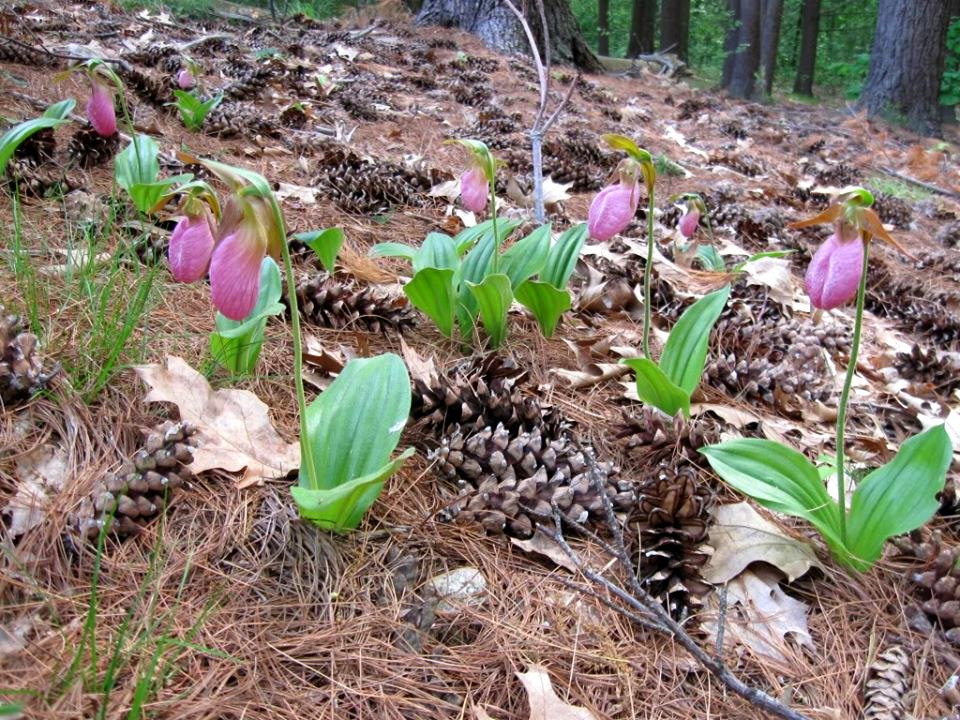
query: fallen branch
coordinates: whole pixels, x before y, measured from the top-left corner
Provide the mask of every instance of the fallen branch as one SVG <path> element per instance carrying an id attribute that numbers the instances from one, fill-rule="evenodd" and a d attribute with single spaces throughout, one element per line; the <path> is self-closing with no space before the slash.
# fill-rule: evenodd
<path id="1" fill-rule="evenodd" d="M 603 472 L 596 463 L 591 448 L 579 447 L 588 465 L 590 477 L 603 503 L 606 525 L 612 536 L 612 542 L 605 542 L 578 522 L 566 520 L 574 529 L 599 541 L 601 546 L 621 567 L 627 579 L 627 589 L 589 567 L 567 542 L 563 535 L 564 519 L 557 504 L 553 504 L 553 532 L 538 524 L 537 530 L 546 534 L 557 543 L 586 578 L 626 604 L 628 608 L 605 597 L 592 588 L 572 583 L 567 584 L 595 598 L 625 617 L 642 626 L 669 636 L 677 642 L 703 667 L 732 692 L 773 716 L 787 720 L 810 720 L 807 716 L 798 713 L 762 691 L 746 685 L 724 665 L 719 653 L 715 656 L 710 655 L 643 587 L 637 571 L 626 548 L 623 533 L 603 481 Z"/>
<path id="2" fill-rule="evenodd" d="M 887 175 L 922 188 L 934 193 L 955 199 L 960 199 L 960 193 L 942 188 L 908 176 L 904 175 L 889 168 L 881 167 L 877 166 L 875 169 Z"/>

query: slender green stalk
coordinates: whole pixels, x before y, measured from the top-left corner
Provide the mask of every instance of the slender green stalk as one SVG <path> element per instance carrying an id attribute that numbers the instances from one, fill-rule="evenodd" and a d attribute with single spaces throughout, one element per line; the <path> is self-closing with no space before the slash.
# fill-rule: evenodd
<path id="1" fill-rule="evenodd" d="M 869 243 L 864 243 L 863 263 L 857 297 L 854 328 L 849 361 L 838 407 L 836 429 L 836 464 L 839 511 L 839 524 L 841 542 L 846 546 L 846 506 L 844 472 L 845 457 L 844 436 L 846 416 L 851 386 L 855 373 L 861 336 L 865 297 L 869 251 Z"/>
<path id="2" fill-rule="evenodd" d="M 654 238 L 654 213 L 655 201 L 653 189 L 651 187 L 648 191 L 647 232 L 647 255 L 644 276 L 644 308 L 642 346 L 644 357 L 650 359 L 649 340 L 651 321 L 651 307 L 652 297 L 651 284 Z"/>
<path id="3" fill-rule="evenodd" d="M 499 270 L 500 252 L 500 239 L 497 226 L 497 214 L 495 184 L 495 176 L 489 181 L 491 204 L 491 220 L 494 237 L 495 246 L 495 250 L 492 261 L 492 272 L 496 274 Z"/>
<path id="4" fill-rule="evenodd" d="M 286 276 L 288 300 L 290 309 L 294 351 L 294 378 L 298 409 L 300 430 L 301 470 L 306 466 L 308 478 L 312 484 L 318 479 L 310 446 L 306 416 L 306 402 L 303 378 L 303 356 L 299 312 L 293 268 L 286 235 L 286 227 L 279 207 L 274 198 L 272 202 L 274 215 L 280 229 L 282 258 Z"/>

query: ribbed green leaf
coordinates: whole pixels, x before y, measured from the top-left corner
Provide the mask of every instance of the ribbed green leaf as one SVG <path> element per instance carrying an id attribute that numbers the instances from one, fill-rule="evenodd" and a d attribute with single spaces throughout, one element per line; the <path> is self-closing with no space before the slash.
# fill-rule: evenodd
<path id="1" fill-rule="evenodd" d="M 707 458 L 712 468 L 726 483 L 770 509 L 790 515 L 801 517 L 812 523 L 822 534 L 835 554 L 842 553 L 839 508 L 827 492 L 815 467 L 800 453 L 781 444 L 767 440 L 750 438 L 733 440 L 699 449 Z"/>
<path id="2" fill-rule="evenodd" d="M 547 282 L 529 280 L 520 285 L 515 292 L 516 299 L 533 313 L 544 337 L 552 337 L 561 314 L 571 307 L 570 293 L 565 289 L 559 289 Z"/>
<path id="3" fill-rule="evenodd" d="M 319 258 L 324 268 L 329 272 L 333 272 L 335 268 L 335 260 L 344 241 L 344 232 L 339 226 L 294 234 L 293 237 L 310 247 Z"/>
<path id="4" fill-rule="evenodd" d="M 725 305 L 731 290 L 729 285 L 705 296 L 685 311 L 671 331 L 661 356 L 659 365 L 667 377 L 689 395 L 693 394 L 700 382 L 707 354 L 710 333 Z"/>
<path id="5" fill-rule="evenodd" d="M 453 239 L 443 233 L 429 233 L 424 240 L 420 249 L 413 258 L 413 269 L 415 274 L 424 268 L 451 269 L 456 269 L 461 262 L 456 250 Z"/>
<path id="6" fill-rule="evenodd" d="M 928 521 L 941 505 L 936 496 L 943 489 L 946 472 L 951 463 L 953 448 L 949 437 L 942 424 L 931 428 L 905 441 L 896 455 L 890 462 L 867 475 L 856 488 L 851 501 L 848 524 L 848 545 L 851 555 L 851 564 L 858 570 L 867 570 L 880 556 L 887 538 L 914 530 Z"/>
<path id="7" fill-rule="evenodd" d="M 41 117 L 25 121 L 12 127 L 0 137 L 0 177 L 4 174 L 6 167 L 16 150 L 24 141 L 37 132 L 44 129 L 57 127 L 69 121 L 67 117 L 75 105 L 75 100 L 69 99 L 50 105 Z"/>
<path id="8" fill-rule="evenodd" d="M 377 243 L 372 247 L 369 254 L 372 257 L 400 257 L 412 261 L 418 252 L 416 248 L 401 243 L 393 242 Z"/>
<path id="9" fill-rule="evenodd" d="M 454 316 L 457 303 L 457 296 L 454 285 L 455 270 L 449 269 L 425 268 L 416 273 L 412 279 L 404 286 L 404 291 L 413 305 L 422 311 L 434 321 L 440 331 L 448 338 L 452 335 Z"/>
<path id="10" fill-rule="evenodd" d="M 462 255 L 476 244 L 480 238 L 486 235 L 493 235 L 493 223 L 492 218 L 462 231 L 454 239 L 458 255 Z M 505 239 L 521 224 L 521 220 L 497 218 L 497 233 L 501 242 Z"/>
<path id="11" fill-rule="evenodd" d="M 531 233 L 514 244 L 501 255 L 499 271 L 509 277 L 512 288 L 516 289 L 526 280 L 540 272 L 546 262 L 551 243 L 550 225 L 546 224 L 536 229 Z"/>
<path id="12" fill-rule="evenodd" d="M 477 302 L 482 323 L 490 339 L 493 348 L 499 347 L 505 338 L 507 329 L 507 313 L 513 298 L 509 279 L 505 274 L 496 273 L 487 276 L 482 283 L 466 283 Z"/>
<path id="13" fill-rule="evenodd" d="M 571 228 L 564 232 L 550 249 L 545 266 L 540 273 L 539 279 L 550 284 L 559 289 L 565 288 L 576 265 L 580 252 L 588 237 L 588 230 L 586 222 Z"/>
<path id="14" fill-rule="evenodd" d="M 646 358 L 625 358 L 620 363 L 631 367 L 636 375 L 636 388 L 638 396 L 644 403 L 652 405 L 672 417 L 681 410 L 685 417 L 689 417 L 690 409 L 690 395 L 672 382 L 660 368 L 652 361 Z"/>
<path id="15" fill-rule="evenodd" d="M 310 455 L 311 463 L 304 461 L 298 485 L 312 490 L 335 488 L 378 471 L 386 465 L 398 442 L 409 413 L 411 398 L 409 378 L 405 365 L 398 355 L 390 353 L 369 358 L 351 360 L 337 378 L 307 408 L 306 423 L 309 440 L 302 449 Z M 311 467 L 317 476 L 311 476 Z"/>

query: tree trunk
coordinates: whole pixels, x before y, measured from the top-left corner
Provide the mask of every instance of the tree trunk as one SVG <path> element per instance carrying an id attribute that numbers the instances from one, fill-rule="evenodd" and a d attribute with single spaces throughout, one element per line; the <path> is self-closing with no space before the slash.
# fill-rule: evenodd
<path id="1" fill-rule="evenodd" d="M 724 49 L 725 55 L 720 88 L 728 88 L 732 78 L 735 56 L 737 48 L 741 18 L 741 0 L 727 0 L 728 23 L 725 36 Z"/>
<path id="2" fill-rule="evenodd" d="M 761 15 L 761 0 L 740 0 L 740 26 L 737 35 L 737 46 L 734 54 L 729 85 L 727 89 L 730 96 L 737 98 L 750 98 L 753 94 L 755 83 L 755 76 L 759 66 L 759 54 Z"/>
<path id="3" fill-rule="evenodd" d="M 609 0 L 598 0 L 598 51 L 601 56 L 609 56 Z"/>
<path id="4" fill-rule="evenodd" d="M 425 0 L 416 18 L 416 24 L 461 28 L 477 36 L 490 48 L 504 52 L 529 54 L 529 46 L 521 25 L 508 7 L 499 0 Z M 602 73 L 604 68 L 583 38 L 582 33 L 569 7 L 569 0 L 543 0 L 550 40 L 552 62 L 570 63 L 585 72 Z M 541 24 L 536 2 L 526 2 L 526 16 L 542 48 Z"/>
<path id="5" fill-rule="evenodd" d="M 762 16 L 760 62 L 763 69 L 763 93 L 766 98 L 771 96 L 776 66 L 778 45 L 784 4 L 783 0 L 762 0 Z"/>
<path id="6" fill-rule="evenodd" d="M 821 0 L 804 0 L 800 21 L 801 31 L 800 52 L 794 86 L 794 92 L 800 95 L 812 96 L 819 26 Z"/>
<path id="7" fill-rule="evenodd" d="M 946 33 L 949 17 L 949 4 L 943 0 L 914 0 L 908 3 L 901 0 L 879 0 L 876 30 L 868 74 L 860 102 L 870 115 L 905 121 L 908 126 L 920 133 L 931 135 L 938 134 L 940 129 L 939 89 L 946 51 Z"/>
<path id="8" fill-rule="evenodd" d="M 673 52 L 682 60 L 686 62 L 688 58 L 688 40 L 689 34 L 690 0 L 662 0 L 661 4 L 660 25 L 660 50 L 664 52 Z"/>
<path id="9" fill-rule="evenodd" d="M 639 54 L 652 53 L 654 49 L 655 21 L 657 10 L 657 0 L 633 0 L 632 6 L 631 27 L 627 53 L 627 57 L 635 57 Z"/>

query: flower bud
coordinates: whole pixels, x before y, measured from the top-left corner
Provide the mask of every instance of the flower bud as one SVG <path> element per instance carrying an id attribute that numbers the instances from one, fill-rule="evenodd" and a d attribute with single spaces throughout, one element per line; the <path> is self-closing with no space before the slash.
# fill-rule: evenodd
<path id="1" fill-rule="evenodd" d="M 683 237 L 687 239 L 691 238 L 695 233 L 699 225 L 700 213 L 695 209 L 690 209 L 679 219 L 678 228 Z"/>
<path id="2" fill-rule="evenodd" d="M 182 90 L 189 90 L 196 86 L 196 82 L 194 77 L 190 70 L 184 68 L 179 70 L 176 77 L 178 87 Z"/>
<path id="3" fill-rule="evenodd" d="M 117 131 L 117 123 L 112 94 L 108 88 L 96 80 L 93 80 L 91 94 L 86 107 L 88 120 L 96 132 L 103 137 L 113 136 Z"/>
<path id="4" fill-rule="evenodd" d="M 856 296 L 863 269 L 864 251 L 863 243 L 855 232 L 843 233 L 839 228 L 823 243 L 813 256 L 805 277 L 805 289 L 814 307 L 826 310 L 835 308 L 847 302 Z"/>
<path id="5" fill-rule="evenodd" d="M 636 212 L 639 199 L 639 190 L 637 184 L 628 184 L 618 183 L 606 187 L 597 194 L 591 204 L 588 215 L 588 230 L 591 238 L 602 242 L 608 240 L 625 229 L 631 222 Z"/>
<path id="6" fill-rule="evenodd" d="M 481 168 L 475 167 L 463 173 L 460 179 L 460 186 L 461 200 L 465 208 L 475 213 L 480 213 L 484 211 L 488 202 L 489 185 Z"/>
<path id="7" fill-rule="evenodd" d="M 199 280 L 206 274 L 215 242 L 214 238 L 211 218 L 207 210 L 199 214 L 182 218 L 174 229 L 170 237 L 168 254 L 171 271 L 175 281 L 188 283 Z"/>

